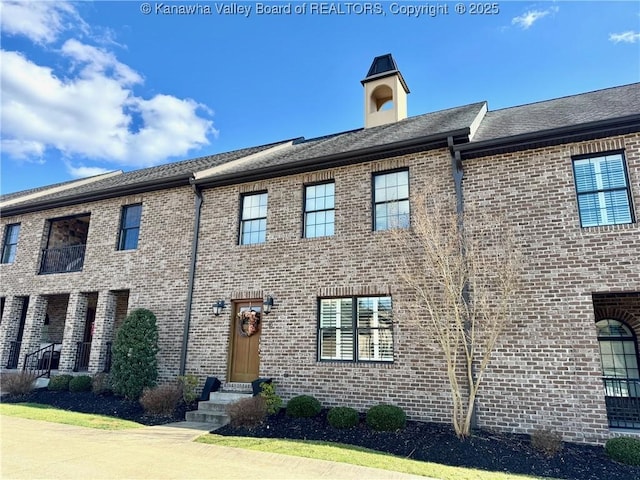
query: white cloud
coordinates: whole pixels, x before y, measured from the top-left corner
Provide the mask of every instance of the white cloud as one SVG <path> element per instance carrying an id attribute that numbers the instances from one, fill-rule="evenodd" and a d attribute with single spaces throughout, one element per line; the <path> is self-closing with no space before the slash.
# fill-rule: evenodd
<path id="1" fill-rule="evenodd" d="M 529 29 L 535 22 L 548 15 L 559 11 L 559 7 L 554 6 L 549 8 L 545 10 L 530 10 L 523 14 L 512 19 L 512 24 L 519 26 L 524 29 Z"/>
<path id="2" fill-rule="evenodd" d="M 66 164 L 67 170 L 72 177 L 77 178 L 83 178 L 90 177 L 106 173 L 112 170 L 99 167 L 88 167 L 83 165 L 75 166 L 68 162 Z"/>
<path id="3" fill-rule="evenodd" d="M 640 32 L 630 31 L 625 31 L 627 32 L 611 34 L 609 36 L 609 40 L 615 43 L 635 43 L 640 41 Z"/>
<path id="4" fill-rule="evenodd" d="M 111 163 L 124 166 L 143 167 L 158 164 L 172 157 L 188 155 L 189 151 L 209 144 L 209 136 L 217 134 L 210 119 L 211 111 L 205 106 L 191 99 L 184 99 L 162 94 L 146 99 L 133 90 L 144 83 L 143 76 L 127 65 L 121 63 L 113 52 L 72 38 L 64 41 L 59 49 L 52 51 L 58 57 L 50 61 L 57 69 L 38 64 L 20 52 L 0 50 L 0 79 L 3 89 L 0 105 L 3 155 L 20 161 L 42 161 L 46 153 L 57 152 L 67 160 L 67 169 L 74 176 L 98 172 L 90 163 Z M 51 41 L 63 30 L 54 24 L 49 30 L 36 20 L 28 22 L 15 22 L 34 42 Z M 59 3 L 38 2 L 40 18 L 55 18 Z M 49 5 L 50 11 L 46 15 L 40 5 Z M 75 159 L 79 167 L 71 166 L 70 159 Z M 70 63 L 68 68 L 59 67 Z"/>
<path id="5" fill-rule="evenodd" d="M 0 26 L 5 34 L 25 36 L 36 43 L 42 44 L 54 42 L 62 32 L 70 28 L 84 30 L 88 28 L 86 24 L 81 18 L 73 5 L 66 1 L 45 2 L 41 1 L 19 1 L 7 0 L 0 3 Z"/>

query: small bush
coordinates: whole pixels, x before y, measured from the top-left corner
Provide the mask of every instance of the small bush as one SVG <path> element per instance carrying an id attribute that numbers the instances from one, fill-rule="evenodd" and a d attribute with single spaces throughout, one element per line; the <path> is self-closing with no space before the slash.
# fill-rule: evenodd
<path id="1" fill-rule="evenodd" d="M 85 375 L 75 376 L 69 381 L 68 389 L 72 392 L 87 392 L 92 390 L 92 380 L 91 376 Z"/>
<path id="2" fill-rule="evenodd" d="M 328 422 L 332 427 L 340 429 L 347 429 L 356 426 L 359 422 L 359 414 L 355 409 L 348 407 L 334 407 L 329 410 L 327 417 Z"/>
<path id="3" fill-rule="evenodd" d="M 97 395 L 107 394 L 111 393 L 111 389 L 110 378 L 108 374 L 104 373 L 98 373 L 93 377 L 92 384 L 92 392 Z"/>
<path id="4" fill-rule="evenodd" d="M 282 398 L 276 394 L 275 385 L 273 382 L 262 382 L 260 385 L 261 389 L 260 396 L 264 399 L 266 403 L 267 413 L 272 414 L 277 413 L 282 406 Z"/>
<path id="5" fill-rule="evenodd" d="M 383 404 L 372 407 L 367 411 L 366 418 L 367 425 L 374 430 L 379 431 L 392 431 L 404 428 L 406 424 L 406 413 L 399 407 L 391 405 L 385 405 Z"/>
<path id="6" fill-rule="evenodd" d="M 287 404 L 286 411 L 287 415 L 296 418 L 309 418 L 317 416 L 320 412 L 322 407 L 319 401 L 315 397 L 307 395 L 302 395 L 291 398 Z"/>
<path id="7" fill-rule="evenodd" d="M 48 389 L 54 391 L 68 391 L 70 382 L 73 377 L 70 375 L 65 374 L 61 375 L 58 375 L 51 377 L 48 385 Z"/>
<path id="8" fill-rule="evenodd" d="M 259 396 L 249 398 L 245 398 L 231 404 L 227 408 L 227 412 L 230 418 L 230 424 L 234 427 L 245 427 L 250 428 L 259 425 L 263 420 L 267 413 L 267 402 L 263 397 Z"/>
<path id="9" fill-rule="evenodd" d="M 195 401 L 199 397 L 196 390 L 198 385 L 198 379 L 195 375 L 190 374 L 186 375 L 177 377 L 179 386 L 181 390 L 182 394 L 182 398 L 187 405 Z"/>
<path id="10" fill-rule="evenodd" d="M 562 438 L 560 434 L 545 428 L 546 429 L 537 429 L 532 432 L 531 437 L 531 444 L 532 448 L 548 457 L 553 457 L 562 450 L 563 446 Z"/>
<path id="11" fill-rule="evenodd" d="M 176 408 L 182 397 L 182 390 L 178 385 L 170 384 L 164 384 L 156 387 L 144 389 L 139 401 L 146 413 L 155 416 L 170 416 L 175 412 Z"/>
<path id="12" fill-rule="evenodd" d="M 35 374 L 27 371 L 23 371 L 19 372 L 15 372 L 4 374 L 2 376 L 2 382 L 1 386 L 2 392 L 11 395 L 24 395 L 34 390 L 34 382 L 36 378 Z"/>
<path id="13" fill-rule="evenodd" d="M 630 465 L 640 465 L 640 439 L 628 437 L 616 437 L 608 440 L 605 445 L 605 449 L 607 453 L 613 460 Z"/>

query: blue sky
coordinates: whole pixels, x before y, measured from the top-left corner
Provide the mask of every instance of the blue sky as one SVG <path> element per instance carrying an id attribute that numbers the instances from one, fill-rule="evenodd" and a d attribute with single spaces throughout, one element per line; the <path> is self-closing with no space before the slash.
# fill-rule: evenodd
<path id="1" fill-rule="evenodd" d="M 1 1 L 1 192 L 8 193 L 113 170 L 129 170 L 302 136 L 307 138 L 363 127 L 363 94 L 361 82 L 375 56 L 392 53 L 410 89 L 408 103 L 410 116 L 485 100 L 491 110 L 640 81 L 640 8 L 637 1 L 544 2 L 496 1 L 497 13 L 471 15 L 472 3 L 464 2 L 466 13 L 455 12 L 456 2 L 430 2 L 438 15 L 411 16 L 399 10 L 427 5 L 427 1 L 361 2 L 380 14 L 361 13 L 366 8 L 347 2 L 280 1 L 276 2 L 216 2 L 191 0 L 178 2 L 148 2 L 151 12 L 145 15 L 143 1 L 79 1 Z M 292 14 L 257 14 L 258 3 L 291 7 Z M 251 8 L 249 15 L 217 13 L 221 6 Z M 180 14 L 176 6 L 192 8 L 193 14 Z"/>

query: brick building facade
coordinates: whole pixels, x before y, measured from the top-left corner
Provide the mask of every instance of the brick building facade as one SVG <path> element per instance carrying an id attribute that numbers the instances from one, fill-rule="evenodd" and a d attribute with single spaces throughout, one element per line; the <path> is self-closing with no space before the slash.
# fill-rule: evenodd
<path id="1" fill-rule="evenodd" d="M 406 105 L 394 105 L 400 115 L 375 118 L 388 98 L 400 104 L 405 97 L 392 94 L 407 86 L 390 56 L 377 57 L 365 80 L 366 128 L 308 140 L 303 138 L 126 173 L 112 174 L 0 197 L 3 236 L 0 341 L 0 365 L 21 369 L 29 353 L 52 344 L 59 350 L 59 371 L 103 372 L 108 361 L 109 342 L 128 311 L 142 306 L 157 314 L 160 337 L 159 369 L 163 381 L 184 373 L 217 377 L 228 384 L 248 382 L 259 376 L 274 378 L 284 399 L 303 393 L 314 395 L 326 405 L 348 405 L 362 410 L 380 402 L 401 405 L 411 418 L 448 423 L 451 403 L 443 359 L 435 344 L 393 312 L 414 301 L 397 283 L 387 238 L 389 226 L 409 226 L 412 204 L 434 183 L 442 194 L 464 197 L 464 205 L 509 214 L 526 260 L 523 297 L 492 359 L 477 404 L 479 426 L 523 433 L 545 426 L 561 432 L 566 440 L 600 443 L 617 427 L 640 428 L 640 382 L 637 338 L 640 333 L 640 238 L 636 208 L 640 200 L 640 83 L 490 112 L 484 102 L 403 119 Z M 261 319 L 256 330 L 242 313 L 254 310 Z M 265 299 L 274 300 L 270 314 L 263 310 Z"/>

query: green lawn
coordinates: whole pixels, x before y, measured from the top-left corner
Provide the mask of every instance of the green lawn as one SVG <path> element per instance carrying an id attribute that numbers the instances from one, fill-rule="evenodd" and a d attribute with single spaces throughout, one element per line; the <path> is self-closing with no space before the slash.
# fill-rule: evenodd
<path id="1" fill-rule="evenodd" d="M 57 409 L 48 405 L 37 404 L 33 403 L 22 403 L 20 404 L 0 404 L 0 415 L 14 416 L 28 419 L 39 420 L 105 430 L 119 430 L 144 427 L 143 425 L 133 422 L 112 417 L 66 411 Z"/>

